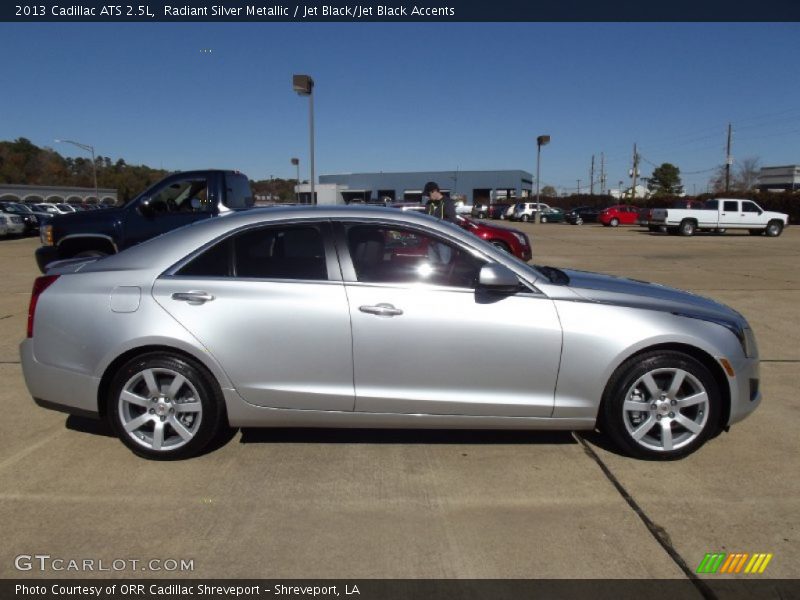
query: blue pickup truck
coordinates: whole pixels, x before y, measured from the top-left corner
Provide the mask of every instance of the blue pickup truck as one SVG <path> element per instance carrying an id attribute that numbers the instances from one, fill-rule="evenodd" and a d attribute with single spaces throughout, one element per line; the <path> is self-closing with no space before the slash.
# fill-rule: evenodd
<path id="1" fill-rule="evenodd" d="M 248 177 L 238 171 L 224 170 L 199 170 L 172 174 L 155 184 L 121 207 L 98 211 L 89 211 L 57 216 L 40 228 L 41 245 L 35 252 L 40 271 L 45 272 L 49 263 L 63 259 L 110 255 L 163 233 L 201 219 L 214 217 L 229 211 L 250 208 L 254 201 Z"/>

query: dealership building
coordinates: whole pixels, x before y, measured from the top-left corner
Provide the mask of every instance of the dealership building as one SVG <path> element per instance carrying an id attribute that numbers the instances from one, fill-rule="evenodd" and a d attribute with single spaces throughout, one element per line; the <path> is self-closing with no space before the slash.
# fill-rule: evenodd
<path id="1" fill-rule="evenodd" d="M 431 171 L 380 173 L 356 173 L 320 175 L 319 182 L 318 199 L 322 190 L 333 191 L 337 199 L 335 203 L 366 202 L 387 202 L 420 201 L 425 182 L 435 181 L 445 195 L 464 197 L 468 203 L 501 199 L 526 197 L 531 195 L 533 178 L 531 173 L 521 170 L 497 170 L 495 171 Z M 299 186 L 299 193 L 308 195 L 308 184 Z"/>
<path id="2" fill-rule="evenodd" d="M 761 168 L 758 179 L 758 187 L 759 191 L 796 191 L 800 190 L 800 165 L 765 167 Z"/>

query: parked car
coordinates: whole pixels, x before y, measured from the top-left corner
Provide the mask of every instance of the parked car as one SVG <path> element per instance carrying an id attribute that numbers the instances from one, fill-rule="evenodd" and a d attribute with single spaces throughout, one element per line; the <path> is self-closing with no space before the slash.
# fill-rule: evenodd
<path id="1" fill-rule="evenodd" d="M 22 204 L 11 202 L 0 202 L 0 212 L 6 213 L 10 216 L 15 216 L 22 219 L 23 227 L 23 234 L 27 235 L 34 234 L 39 231 L 39 219 L 35 213 L 28 207 Z"/>
<path id="2" fill-rule="evenodd" d="M 546 211 L 550 210 L 550 206 L 544 203 L 528 202 L 520 202 L 515 205 L 512 220 L 526 222 L 535 220 L 535 216 L 538 211 Z"/>
<path id="3" fill-rule="evenodd" d="M 605 226 L 616 227 L 620 225 L 631 225 L 635 224 L 638 216 L 639 207 L 631 205 L 614 205 L 601 211 L 598 217 L 598 221 Z"/>
<path id="4" fill-rule="evenodd" d="M 513 220 L 513 216 L 516 209 L 516 203 L 511 203 L 508 207 L 501 218 L 501 219 L 508 220 Z"/>
<path id="5" fill-rule="evenodd" d="M 461 215 L 463 216 L 470 215 L 473 210 L 473 205 L 467 203 L 463 201 L 455 201 L 455 210 L 457 215 Z"/>
<path id="6" fill-rule="evenodd" d="M 52 215 L 58 215 L 65 214 L 64 212 L 57 208 L 56 204 L 48 203 L 36 203 L 28 205 L 35 211 Z"/>
<path id="7" fill-rule="evenodd" d="M 565 221 L 570 224 L 577 225 L 581 225 L 584 223 L 597 222 L 600 212 L 605 209 L 601 207 L 585 206 L 570 209 L 565 215 Z"/>
<path id="8" fill-rule="evenodd" d="M 6 222 L 6 236 L 21 236 L 25 234 L 26 226 L 22 216 L 15 214 L 7 213 L 3 211 L 3 216 Z"/>
<path id="9" fill-rule="evenodd" d="M 488 214 L 489 218 L 499 220 L 506 220 L 506 213 L 510 207 L 513 211 L 513 205 L 506 202 L 499 202 L 490 204 Z"/>
<path id="10" fill-rule="evenodd" d="M 770 237 L 780 236 L 783 230 L 788 224 L 788 214 L 766 211 L 751 200 L 731 199 L 720 198 L 706 201 L 702 209 L 689 209 L 683 208 L 671 209 L 654 209 L 652 215 L 652 223 L 666 228 L 668 233 L 692 236 L 697 230 L 707 230 L 723 232 L 727 229 L 748 230 L 751 235 L 760 235 L 765 234 Z"/>
<path id="11" fill-rule="evenodd" d="M 529 261 L 532 257 L 532 247 L 528 237 L 524 232 L 514 229 L 494 226 L 483 222 L 478 222 L 468 218 L 457 216 L 458 224 L 464 229 L 472 233 L 478 237 L 511 254 L 524 261 Z"/>
<path id="12" fill-rule="evenodd" d="M 489 217 L 490 205 L 488 202 L 485 201 L 481 202 L 474 202 L 472 208 L 471 212 L 471 216 L 479 219 L 483 219 Z"/>
<path id="13" fill-rule="evenodd" d="M 56 208 L 60 210 L 63 214 L 67 214 L 71 213 L 78 212 L 78 209 L 72 205 L 67 203 L 57 203 Z"/>
<path id="14" fill-rule="evenodd" d="M 157 459 L 185 458 L 202 452 L 225 426 L 377 427 L 593 430 L 601 420 L 603 433 L 628 455 L 652 459 L 680 459 L 752 412 L 761 402 L 757 346 L 749 325 L 739 313 L 717 302 L 667 287 L 610 276 L 526 264 L 450 223 L 407 212 L 348 207 L 287 207 L 242 211 L 172 231 L 112 256 L 65 261 L 34 281 L 25 340 L 20 345 L 21 365 L 30 395 L 43 407 L 107 419 L 123 443 L 137 455 Z M 481 355 L 481 369 L 463 357 Z M 403 360 L 387 360 L 405 348 Z"/>
<path id="15" fill-rule="evenodd" d="M 560 223 L 564 222 L 565 218 L 565 212 L 560 208 L 554 207 L 550 207 L 547 209 L 542 211 L 540 219 L 540 223 Z"/>
<path id="16" fill-rule="evenodd" d="M 7 217 L 3 214 L 4 215 L 0 215 L 0 237 L 6 237 L 8 233 L 8 221 Z"/>

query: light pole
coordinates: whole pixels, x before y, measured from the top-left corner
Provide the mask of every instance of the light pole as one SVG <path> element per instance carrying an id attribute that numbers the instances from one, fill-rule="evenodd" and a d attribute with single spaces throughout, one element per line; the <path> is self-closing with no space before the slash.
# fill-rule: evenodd
<path id="1" fill-rule="evenodd" d="M 95 151 L 93 146 L 70 140 L 56 139 L 55 138 L 54 143 L 68 143 L 87 151 L 91 152 L 92 160 L 93 173 L 95 196 L 98 205 L 100 205 L 99 193 L 98 192 L 97 172 L 95 158 Z"/>
<path id="2" fill-rule="evenodd" d="M 297 180 L 296 193 L 296 202 L 299 203 L 299 189 L 300 181 L 299 158 L 291 158 L 291 164 L 296 167 Z"/>
<path id="3" fill-rule="evenodd" d="M 314 122 L 313 99 L 313 93 L 314 81 L 309 75 L 293 75 L 293 88 L 300 96 L 309 96 L 310 150 L 310 184 L 311 204 L 316 204 L 315 190 L 314 155 Z"/>
<path id="4" fill-rule="evenodd" d="M 537 209 L 535 215 L 535 222 L 536 224 L 540 223 L 540 219 L 541 217 L 539 207 L 540 209 L 540 163 L 541 147 L 549 143 L 550 139 L 550 135 L 541 135 L 537 137 L 537 161 L 536 184 L 536 199 Z"/>

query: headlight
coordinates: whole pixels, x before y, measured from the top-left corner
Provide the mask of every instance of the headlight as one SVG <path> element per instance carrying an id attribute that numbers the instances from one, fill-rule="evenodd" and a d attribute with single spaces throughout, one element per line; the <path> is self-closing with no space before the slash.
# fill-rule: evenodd
<path id="1" fill-rule="evenodd" d="M 53 238 L 52 225 L 48 225 L 41 226 L 40 231 L 40 239 L 42 244 L 46 246 L 53 246 Z"/>
<path id="2" fill-rule="evenodd" d="M 518 241 L 522 246 L 527 246 L 529 245 L 527 237 L 523 234 L 512 232 L 512 234 Z"/>
<path id="3" fill-rule="evenodd" d="M 744 337 L 743 348 L 746 356 L 749 358 L 753 358 L 757 356 L 758 352 L 756 340 L 753 332 L 750 327 L 744 327 L 743 331 Z"/>

